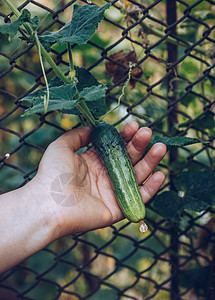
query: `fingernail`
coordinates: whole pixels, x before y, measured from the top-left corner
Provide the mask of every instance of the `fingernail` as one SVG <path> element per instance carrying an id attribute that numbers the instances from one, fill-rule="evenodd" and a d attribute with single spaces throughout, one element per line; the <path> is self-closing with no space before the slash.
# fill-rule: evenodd
<path id="1" fill-rule="evenodd" d="M 146 135 L 144 134 L 151 135 L 152 132 L 150 128 L 146 127 L 141 127 L 138 132 L 138 134 L 142 134 L 141 135 L 143 134 Z"/>
<path id="2" fill-rule="evenodd" d="M 156 142 L 158 143 L 155 143 L 154 147 L 156 144 L 156 151 L 157 149 L 156 153 L 157 152 L 163 151 L 166 152 L 166 145 L 160 142 Z"/>
<path id="3" fill-rule="evenodd" d="M 130 127 L 131 127 L 135 129 L 139 128 L 139 126 L 137 122 L 133 121 L 132 121 L 129 123 Z"/>

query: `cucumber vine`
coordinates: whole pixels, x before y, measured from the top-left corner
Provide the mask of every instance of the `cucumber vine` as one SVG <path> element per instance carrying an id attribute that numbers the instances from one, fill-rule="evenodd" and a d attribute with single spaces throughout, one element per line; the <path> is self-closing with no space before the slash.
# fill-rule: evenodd
<path id="1" fill-rule="evenodd" d="M 44 66 L 42 57 L 41 52 L 41 45 L 38 38 L 37 33 L 35 33 L 35 40 L 38 50 L 39 59 L 40 61 L 41 67 L 43 74 L 47 90 L 47 95 L 48 96 L 44 95 L 44 113 L 46 113 L 48 108 L 49 98 L 49 87 L 47 77 L 46 75 Z"/>
<path id="2" fill-rule="evenodd" d="M 50 65 L 57 76 L 62 80 L 62 84 L 66 84 L 73 85 L 76 91 L 75 95 L 74 95 L 77 100 L 75 106 L 83 116 L 87 120 L 90 125 L 95 126 L 108 114 L 114 110 L 107 112 L 98 120 L 96 120 L 85 101 L 81 96 L 79 91 L 77 87 L 78 80 L 73 62 L 71 46 L 70 42 L 66 41 L 69 57 L 69 62 L 70 68 L 68 76 L 62 73 L 58 66 L 55 63 L 45 48 L 45 42 L 44 44 L 38 36 L 36 31 L 32 29 L 30 22 L 24 22 L 20 25 L 24 25 L 25 31 L 20 26 L 19 30 L 22 35 L 22 38 L 29 42 L 33 43 L 37 46 L 41 67 L 45 82 L 46 87 L 46 91 L 40 96 L 44 101 L 44 113 L 47 113 L 49 104 L 50 96 L 50 90 L 45 71 L 43 61 L 43 56 Z M 5 2 L 12 11 L 13 11 L 17 18 L 20 18 L 22 15 L 10 1 L 11 0 L 5 0 Z M 97 17 L 94 26 L 96 30 L 97 24 L 103 17 L 104 12 L 110 5 L 108 4 L 101 7 L 102 10 Z M 128 73 L 128 79 L 122 89 L 122 93 L 119 99 L 117 107 L 113 108 L 115 109 L 119 106 L 121 97 L 124 95 L 124 90 L 127 85 L 131 75 L 131 67 Z M 35 95 L 33 95 L 32 103 L 34 107 L 35 99 Z M 67 24 L 60 31 L 66 29 Z M 87 37 L 87 41 L 91 37 L 89 33 L 89 37 Z M 36 98 L 36 102 L 38 105 L 38 98 Z M 91 18 L 93 17 L 93 13 L 91 13 Z M 20 100 L 22 101 L 26 100 L 25 98 Z M 105 85 L 103 89 L 106 89 Z"/>

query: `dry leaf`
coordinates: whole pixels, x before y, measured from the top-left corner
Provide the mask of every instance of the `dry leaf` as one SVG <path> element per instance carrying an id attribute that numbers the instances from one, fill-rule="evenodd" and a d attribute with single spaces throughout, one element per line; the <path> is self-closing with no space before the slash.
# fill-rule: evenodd
<path id="1" fill-rule="evenodd" d="M 127 79 L 125 76 L 128 72 L 129 66 L 130 64 L 134 64 L 138 62 L 135 51 L 123 52 L 125 51 L 121 50 L 109 56 L 110 61 L 105 62 L 106 70 L 107 72 L 110 77 L 114 77 L 112 78 L 113 83 L 117 83 L 123 79 L 125 79 L 118 85 L 122 86 L 126 80 Z M 135 78 L 139 78 L 142 76 L 143 72 L 142 68 L 139 65 L 132 70 L 131 74 L 130 85 L 134 88 L 136 84 L 136 82 Z"/>

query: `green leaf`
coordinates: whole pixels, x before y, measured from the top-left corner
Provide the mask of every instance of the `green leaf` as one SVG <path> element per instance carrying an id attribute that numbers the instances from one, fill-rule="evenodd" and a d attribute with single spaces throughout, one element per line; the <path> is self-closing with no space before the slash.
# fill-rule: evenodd
<path id="1" fill-rule="evenodd" d="M 101 299 L 106 300 L 113 299 L 117 299 L 118 297 L 117 289 L 106 288 L 104 289 L 99 289 L 94 293 L 92 293 L 94 294 L 87 299 L 91 300 L 99 300 Z"/>
<path id="2" fill-rule="evenodd" d="M 86 69 L 82 67 L 75 67 L 76 75 L 76 76 L 78 80 L 77 87 L 79 92 L 81 92 L 84 88 L 89 87 L 91 87 L 93 85 L 98 85 L 100 84 L 94 76 Z"/>
<path id="3" fill-rule="evenodd" d="M 85 101 L 87 100 L 87 104 L 92 114 L 96 117 L 103 116 L 106 112 L 106 103 L 105 92 L 107 88 L 104 84 L 102 88 L 102 85 L 99 89 L 101 93 L 100 94 L 100 98 L 94 99 L 94 101 L 90 100 L 91 98 L 92 92 L 90 96 L 89 101 L 85 97 Z M 77 88 L 80 93 L 86 88 L 93 86 L 99 86 L 100 84 L 92 74 L 87 70 L 83 68 L 75 67 L 76 72 L 76 76 L 78 80 Z M 79 110 L 77 114 L 80 114 Z M 99 95 L 99 94 L 100 93 L 96 94 Z"/>
<path id="4" fill-rule="evenodd" d="M 207 209 L 215 204 L 215 173 L 207 171 L 202 172 L 200 171 L 187 171 L 179 174 L 174 180 L 174 184 L 176 191 L 172 190 L 164 192 L 155 197 L 155 200 L 153 201 L 153 205 L 158 212 L 165 218 L 169 219 L 173 222 L 179 222 L 181 213 L 185 209 L 191 210 L 196 212 L 200 212 Z"/>
<path id="5" fill-rule="evenodd" d="M 49 86 L 50 98 L 47 112 L 54 111 L 58 111 L 63 113 L 79 115 L 80 114 L 79 110 L 75 107 L 78 101 L 82 99 L 86 102 L 91 112 L 95 117 L 103 115 L 106 111 L 105 99 L 105 95 L 107 87 L 99 83 L 91 73 L 87 70 L 83 68 L 75 67 L 78 83 L 76 88 L 74 84 L 64 84 L 61 78 L 55 77 L 50 80 Z M 45 87 L 35 91 L 20 100 L 20 102 L 25 101 L 30 107 L 26 110 L 24 115 L 31 115 L 35 113 L 44 113 L 44 96 L 47 96 L 47 91 Z M 79 93 L 79 98 L 76 94 L 78 89 Z M 77 97 L 74 99 L 75 95 Z"/>
<path id="6" fill-rule="evenodd" d="M 32 19 L 31 18 L 29 22 L 31 23 L 32 27 L 34 30 L 38 27 L 39 23 L 39 21 L 40 21 L 38 16 L 34 16 Z"/>
<path id="7" fill-rule="evenodd" d="M 93 86 L 94 85 L 100 85 L 100 84 L 94 76 L 86 69 L 82 67 L 79 67 L 75 66 L 75 71 L 76 77 L 78 81 L 77 85 L 76 85 L 79 92 L 81 92 L 84 88 Z M 63 85 L 65 83 L 58 77 L 54 77 L 50 80 L 49 85 L 50 87 Z M 64 74 L 66 76 L 70 73 L 68 72 Z"/>
<path id="8" fill-rule="evenodd" d="M 211 135 L 213 135 L 215 134 L 214 117 L 213 113 L 209 111 L 206 112 L 206 113 L 202 115 L 198 118 L 196 118 L 193 122 L 193 127 L 198 130 L 198 129 L 200 130 L 204 129 L 209 131 Z M 186 122 L 179 124 L 179 126 L 180 128 L 187 127 L 190 122 L 191 121 L 186 121 Z"/>
<path id="9" fill-rule="evenodd" d="M 52 87 L 51 86 L 49 90 L 50 94 L 50 97 L 47 112 L 56 111 L 60 111 L 64 109 L 70 109 L 74 108 L 78 101 L 78 99 L 74 99 L 75 95 L 76 95 L 77 91 L 74 85 L 75 84 L 65 84 L 61 86 Z M 28 95 L 20 100 L 21 102 L 26 101 L 31 107 L 25 110 L 25 114 L 23 115 L 31 115 L 37 113 L 44 113 L 44 96 L 47 96 L 47 89 L 43 88 Z"/>
<path id="10" fill-rule="evenodd" d="M 93 86 L 99 86 L 100 84 L 96 79 L 87 69 L 80 67 L 75 67 L 76 75 L 77 80 L 78 78 L 77 88 L 80 94 L 85 88 L 87 88 Z M 87 102 L 88 107 L 93 115 L 96 117 L 98 117 L 106 113 L 105 93 L 102 93 L 100 98 L 97 98 L 99 99 L 93 101 L 89 99 L 89 101 L 85 96 L 85 102 Z M 76 114 L 76 115 L 80 114 L 79 110 L 76 108 L 72 109 L 74 110 L 62 110 L 62 112 L 69 114 Z M 103 88 L 104 86 L 106 90 L 106 88 L 104 85 Z"/>
<path id="11" fill-rule="evenodd" d="M 192 286 L 197 296 L 202 297 L 205 299 L 207 291 L 210 273 L 210 266 L 200 266 L 192 268 L 191 268 L 183 270 L 180 270 L 179 275 L 179 281 L 181 286 L 185 288 L 189 288 Z"/>
<path id="12" fill-rule="evenodd" d="M 107 87 L 104 85 L 96 85 L 98 86 L 85 87 L 79 95 L 79 100 L 84 100 L 91 112 L 94 116 L 99 116 L 105 113 L 106 110 L 105 105 L 105 94 Z M 77 108 L 73 108 L 75 109 L 70 110 L 72 109 L 63 109 L 62 112 L 69 114 L 80 114 L 80 113 Z"/>
<path id="13" fill-rule="evenodd" d="M 101 84 L 100 85 L 88 87 L 84 88 L 82 92 L 80 93 L 79 97 L 84 99 L 86 101 L 84 102 L 91 101 L 95 101 L 104 97 L 105 97 L 105 95 L 107 87 L 105 85 Z"/>
<path id="14" fill-rule="evenodd" d="M 203 115 L 198 119 L 193 122 L 194 127 L 198 129 L 214 129 L 215 127 L 214 116 L 212 112 L 209 111 Z"/>
<path id="15" fill-rule="evenodd" d="M 182 104 L 186 107 L 188 107 L 190 103 L 193 103 L 195 101 L 196 97 L 194 94 L 190 93 L 189 93 L 184 96 L 183 97 L 180 102 L 180 104 Z"/>
<path id="16" fill-rule="evenodd" d="M 11 23 L 2 25 L 0 27 L 0 33 L 7 35 L 9 35 L 10 38 L 12 38 L 17 34 L 19 27 L 20 26 L 25 22 L 29 22 L 31 17 L 31 15 L 29 11 L 27 9 L 23 9 L 21 16 L 18 19 Z"/>
<path id="17" fill-rule="evenodd" d="M 65 51 L 67 50 L 67 45 L 65 44 L 62 45 L 56 44 L 51 48 L 56 51 L 60 54 Z M 49 49 L 51 46 L 52 45 L 48 46 Z M 44 42 L 43 41 L 43 46 L 44 46 Z M 47 46 L 45 46 L 46 49 L 47 47 Z"/>
<path id="18" fill-rule="evenodd" d="M 200 212 L 215 204 L 215 173 L 207 171 L 202 172 L 192 171 L 183 172 L 178 175 L 174 180 L 174 184 L 178 191 L 183 193 L 184 205 L 184 209 L 194 210 L 192 211 Z"/>
<path id="19" fill-rule="evenodd" d="M 158 195 L 153 202 L 153 205 L 158 212 L 165 218 L 170 220 L 173 222 L 178 222 L 180 218 L 180 213 L 182 210 L 184 206 L 184 199 L 178 196 L 178 194 L 176 191 L 170 190 L 172 191 L 166 191 Z"/>
<path id="20" fill-rule="evenodd" d="M 154 144 L 159 142 L 165 144 L 167 148 L 167 151 L 175 148 L 189 145 L 197 143 L 207 143 L 207 142 L 201 139 L 196 138 L 182 137 L 177 136 L 175 137 L 168 137 L 154 136 L 150 141 L 148 146 L 147 147 L 144 156 Z"/>
<path id="21" fill-rule="evenodd" d="M 85 43 L 90 40 L 98 26 L 98 23 L 103 19 L 105 10 L 109 8 L 111 4 L 105 4 L 104 6 L 100 7 L 96 5 L 87 5 L 81 6 L 75 4 L 72 19 L 68 23 L 59 30 L 55 32 L 48 32 L 39 38 L 41 42 L 48 52 L 50 51 L 50 47 L 57 42 L 57 43 L 61 45 L 67 42 L 71 44 L 71 45 L 78 44 L 80 45 Z"/>

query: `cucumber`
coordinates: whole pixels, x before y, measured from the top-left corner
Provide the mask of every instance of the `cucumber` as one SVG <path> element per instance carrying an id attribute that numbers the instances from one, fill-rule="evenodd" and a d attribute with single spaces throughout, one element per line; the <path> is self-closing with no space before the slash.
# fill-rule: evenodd
<path id="1" fill-rule="evenodd" d="M 124 142 L 120 135 L 114 126 L 106 123 L 100 123 L 92 129 L 91 136 L 92 145 L 93 145 L 99 157 L 103 163 L 109 177 L 115 194 L 119 205 L 125 217 L 132 222 L 136 223 L 140 221 L 140 225 L 145 225 L 142 220 L 145 216 L 145 206 L 142 199 L 132 164 L 129 156 L 126 150 Z M 141 231 L 147 231 L 143 227 Z"/>

